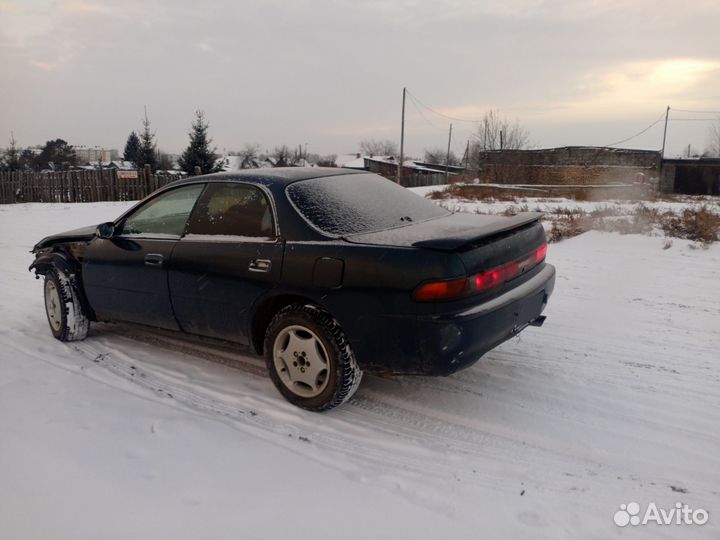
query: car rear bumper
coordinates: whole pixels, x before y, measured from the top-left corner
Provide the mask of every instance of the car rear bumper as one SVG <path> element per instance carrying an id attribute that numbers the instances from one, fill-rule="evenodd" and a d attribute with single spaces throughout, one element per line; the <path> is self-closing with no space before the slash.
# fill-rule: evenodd
<path id="1" fill-rule="evenodd" d="M 489 301 L 458 312 L 446 314 L 422 317 L 418 321 L 419 351 L 421 358 L 421 373 L 431 375 L 449 375 L 474 363 L 484 354 L 501 343 L 511 338 L 533 322 L 537 321 L 543 311 L 554 288 L 555 278 L 555 267 L 546 263 L 541 271 L 524 283 Z"/>

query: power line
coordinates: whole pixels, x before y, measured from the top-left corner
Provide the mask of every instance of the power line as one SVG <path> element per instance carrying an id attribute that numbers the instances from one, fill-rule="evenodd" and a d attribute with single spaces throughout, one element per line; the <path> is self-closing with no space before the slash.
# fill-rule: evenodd
<path id="1" fill-rule="evenodd" d="M 670 118 L 670 121 L 693 121 L 710 122 L 714 122 L 718 120 L 715 118 Z"/>
<path id="2" fill-rule="evenodd" d="M 711 111 L 693 110 L 673 109 L 672 110 L 679 112 L 687 113 L 708 114 L 720 114 L 720 111 Z"/>
<path id="3" fill-rule="evenodd" d="M 465 119 L 451 116 L 444 114 L 426 105 L 421 101 L 413 94 L 409 90 L 408 93 L 414 101 L 415 100 L 420 105 L 433 113 L 445 118 L 451 120 L 462 122 L 475 123 L 479 123 L 483 121 L 481 120 L 469 119 Z"/>
<path id="4" fill-rule="evenodd" d="M 629 137 L 619 141 L 609 144 L 603 146 L 608 147 L 617 145 L 626 142 L 639 136 L 643 134 L 660 122 L 662 120 L 663 120 L 666 114 L 667 113 L 663 112 L 660 117 L 648 126 L 639 132 Z"/>
<path id="5" fill-rule="evenodd" d="M 445 128 L 442 128 L 436 125 L 427 118 L 415 102 L 415 98 L 410 94 L 411 99 L 411 103 L 412 103 L 414 107 L 423 119 L 426 122 L 431 126 L 436 129 L 440 130 L 445 131 Z"/>

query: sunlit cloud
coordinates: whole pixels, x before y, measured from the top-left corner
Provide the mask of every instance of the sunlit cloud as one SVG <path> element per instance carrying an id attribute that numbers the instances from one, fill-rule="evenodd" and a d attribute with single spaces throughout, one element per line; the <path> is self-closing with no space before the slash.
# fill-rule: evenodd
<path id="1" fill-rule="evenodd" d="M 711 59 L 680 58 L 651 61 L 623 63 L 609 68 L 596 70 L 584 76 L 576 89 L 577 97 L 566 104 L 559 114 L 570 115 L 580 115 L 587 117 L 644 113 L 651 109 L 658 109 L 672 103 L 694 101 L 703 95 L 698 92 L 711 81 L 717 84 L 720 73 L 720 61 Z"/>
<path id="2" fill-rule="evenodd" d="M 57 66 L 54 64 L 42 61 L 34 60 L 33 60 L 29 62 L 33 66 L 44 71 L 50 71 L 54 70 Z"/>
<path id="3" fill-rule="evenodd" d="M 78 0 L 64 0 L 59 3 L 60 10 L 70 15 L 87 14 L 110 14 L 114 11 L 110 6 L 97 2 L 93 2 Z"/>

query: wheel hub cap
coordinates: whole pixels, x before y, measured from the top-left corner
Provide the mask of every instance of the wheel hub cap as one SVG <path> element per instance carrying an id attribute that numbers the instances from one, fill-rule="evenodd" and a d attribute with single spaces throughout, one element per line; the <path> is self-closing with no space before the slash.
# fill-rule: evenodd
<path id="1" fill-rule="evenodd" d="M 328 354 L 318 336 L 307 328 L 299 325 L 285 327 L 275 339 L 273 351 L 274 364 L 279 378 L 287 388 L 300 397 L 311 398 L 321 394 L 327 387 L 329 376 Z"/>
<path id="2" fill-rule="evenodd" d="M 47 280 L 45 286 L 45 299 L 47 315 L 51 326 L 55 331 L 59 331 L 62 323 L 61 304 L 58 291 L 53 281 Z"/>

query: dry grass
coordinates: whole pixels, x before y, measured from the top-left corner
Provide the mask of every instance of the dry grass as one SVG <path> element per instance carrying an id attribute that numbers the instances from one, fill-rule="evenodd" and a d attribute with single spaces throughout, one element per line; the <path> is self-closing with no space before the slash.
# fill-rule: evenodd
<path id="1" fill-rule="evenodd" d="M 572 199 L 578 201 L 599 201 L 611 199 L 620 200 L 668 200 L 663 196 L 657 194 L 647 186 L 639 184 L 630 186 L 574 187 L 558 185 L 550 187 L 524 188 L 513 187 L 509 185 L 505 187 L 492 186 L 482 184 L 459 183 L 451 185 L 444 189 L 432 192 L 427 197 L 438 200 L 455 198 L 470 201 L 486 201 L 517 202 L 517 200 L 529 197 L 535 198 L 542 197 L 547 199 L 556 198 Z"/>
<path id="2" fill-rule="evenodd" d="M 691 240 L 705 245 L 720 240 L 720 211 L 712 206 L 711 199 L 702 199 L 703 206 L 687 208 L 679 213 L 668 210 L 659 210 L 646 205 L 646 201 L 686 202 L 698 200 L 680 196 L 654 193 L 643 201 L 633 200 L 634 204 L 609 204 L 598 207 L 589 212 L 581 209 L 559 205 L 548 210 L 537 206 L 532 210 L 544 213 L 543 220 L 552 224 L 547 238 L 552 243 L 581 234 L 589 230 L 599 230 L 624 234 L 652 234 Z M 511 203 L 503 211 L 486 210 L 480 205 L 474 209 L 475 214 L 498 213 L 508 216 L 530 211 L 525 194 L 520 191 L 469 184 L 455 184 L 444 190 L 430 193 L 428 197 L 437 200 L 440 205 L 451 211 L 457 212 L 465 209 L 460 201 L 503 202 Z M 572 189 L 568 192 L 577 200 L 591 200 L 589 189 Z M 562 198 L 536 198 L 537 192 L 530 192 L 529 197 L 535 196 L 532 200 L 538 203 L 562 203 Z M 598 195 L 599 191 L 592 191 L 592 195 Z"/>
<path id="3" fill-rule="evenodd" d="M 473 184 L 453 184 L 442 190 L 431 192 L 428 196 L 432 199 L 438 200 L 454 198 L 459 199 L 477 201 L 492 201 L 517 202 L 517 195 L 516 190 L 509 190 Z"/>
<path id="4" fill-rule="evenodd" d="M 599 230 L 624 234 L 651 234 L 661 231 L 669 238 L 687 239 L 705 244 L 720 240 L 720 216 L 704 205 L 698 208 L 687 208 L 678 214 L 670 210 L 661 211 L 641 203 L 628 210 L 615 207 L 606 207 L 587 213 L 577 209 L 557 208 L 544 217 L 552 222 L 549 240 L 554 242 L 580 234 L 588 230 Z M 666 249 L 673 244 L 667 244 Z"/>
<path id="5" fill-rule="evenodd" d="M 705 205 L 695 209 L 686 209 L 679 215 L 665 216 L 661 223 L 661 227 L 667 236 L 679 238 L 683 238 L 708 244 L 714 241 L 720 240 L 720 215 L 713 212 Z"/>
<path id="6" fill-rule="evenodd" d="M 572 216 L 567 219 L 561 220 L 556 220 L 552 221 L 551 229 L 548 234 L 548 241 L 552 243 L 558 242 L 565 239 L 580 235 L 588 230 L 586 220 Z"/>

